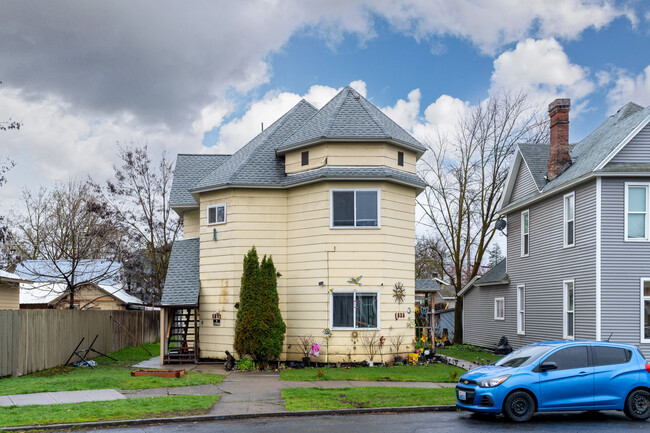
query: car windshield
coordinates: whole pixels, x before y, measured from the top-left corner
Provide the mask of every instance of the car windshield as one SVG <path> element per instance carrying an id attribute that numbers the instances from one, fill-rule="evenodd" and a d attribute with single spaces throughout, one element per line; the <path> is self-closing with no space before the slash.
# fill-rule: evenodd
<path id="1" fill-rule="evenodd" d="M 513 352 L 494 363 L 494 365 L 504 367 L 520 367 L 529 365 L 544 354 L 555 348 L 555 346 L 543 345 L 527 345 Z"/>

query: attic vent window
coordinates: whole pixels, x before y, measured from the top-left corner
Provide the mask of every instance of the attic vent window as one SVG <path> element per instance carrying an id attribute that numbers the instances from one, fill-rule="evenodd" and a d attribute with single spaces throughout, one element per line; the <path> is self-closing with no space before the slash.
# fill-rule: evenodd
<path id="1" fill-rule="evenodd" d="M 400 151 L 398 151 L 397 158 L 397 162 L 398 166 L 404 166 L 404 153 Z"/>
<path id="2" fill-rule="evenodd" d="M 309 151 L 303 151 L 301 154 L 301 165 L 303 166 L 307 166 L 309 163 Z"/>
<path id="3" fill-rule="evenodd" d="M 226 204 L 224 203 L 210 206 L 207 207 L 207 224 L 210 225 L 222 224 L 226 223 Z"/>

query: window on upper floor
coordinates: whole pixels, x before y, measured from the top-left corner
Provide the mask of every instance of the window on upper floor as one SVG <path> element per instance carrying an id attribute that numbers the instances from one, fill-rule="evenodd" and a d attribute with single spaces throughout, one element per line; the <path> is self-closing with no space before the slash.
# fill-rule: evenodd
<path id="1" fill-rule="evenodd" d="M 573 192 L 564 196 L 564 247 L 569 247 L 575 245 L 575 192 Z"/>
<path id="2" fill-rule="evenodd" d="M 505 320 L 505 300 L 502 296 L 501 298 L 495 298 L 494 301 L 494 320 Z"/>
<path id="3" fill-rule="evenodd" d="M 378 292 L 342 292 L 334 291 L 331 295 L 331 318 L 331 329 L 377 329 L 379 313 Z"/>
<path id="4" fill-rule="evenodd" d="M 648 209 L 650 183 L 626 183 L 625 202 L 625 241 L 648 241 L 649 226 Z"/>
<path id="5" fill-rule="evenodd" d="M 397 162 L 398 166 L 404 166 L 404 152 L 398 151 L 397 157 Z"/>
<path id="6" fill-rule="evenodd" d="M 309 165 L 309 151 L 303 151 L 301 154 L 301 166 L 305 166 Z"/>
<path id="7" fill-rule="evenodd" d="M 207 207 L 207 224 L 209 225 L 224 224 L 226 221 L 226 203 L 220 203 L 222 204 L 212 205 Z"/>
<path id="8" fill-rule="evenodd" d="M 529 249 L 530 245 L 529 234 L 530 225 L 529 216 L 529 212 L 530 211 L 526 210 L 521 212 L 521 256 L 524 257 L 529 255 Z"/>
<path id="9" fill-rule="evenodd" d="M 379 228 L 380 202 L 380 193 L 378 189 L 356 189 L 352 190 L 331 190 L 331 228 Z"/>

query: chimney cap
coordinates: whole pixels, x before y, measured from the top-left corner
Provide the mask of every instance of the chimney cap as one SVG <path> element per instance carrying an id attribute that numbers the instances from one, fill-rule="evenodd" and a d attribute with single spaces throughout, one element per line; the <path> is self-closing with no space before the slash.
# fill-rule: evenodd
<path id="1" fill-rule="evenodd" d="M 571 100 L 568 98 L 557 98 L 559 99 L 555 99 L 551 104 L 550 103 L 548 109 L 549 113 L 557 109 L 564 108 L 570 108 L 571 104 Z"/>

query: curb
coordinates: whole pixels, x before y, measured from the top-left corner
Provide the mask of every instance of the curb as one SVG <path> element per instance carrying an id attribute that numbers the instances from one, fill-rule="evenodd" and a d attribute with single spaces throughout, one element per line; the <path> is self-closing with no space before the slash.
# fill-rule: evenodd
<path id="1" fill-rule="evenodd" d="M 68 423 L 30 426 L 0 427 L 0 431 L 13 432 L 38 429 L 39 430 L 84 429 L 111 427 L 123 427 L 156 424 L 191 423 L 213 421 L 242 420 L 248 419 L 267 418 L 307 417 L 316 416 L 336 416 L 385 413 L 434 412 L 445 412 L 456 411 L 456 405 L 441 405 L 437 406 L 415 406 L 393 407 L 367 408 L 305 411 L 262 413 L 250 414 L 214 415 L 203 415 L 183 417 L 149 418 L 125 420 L 100 421 L 81 423 Z"/>

